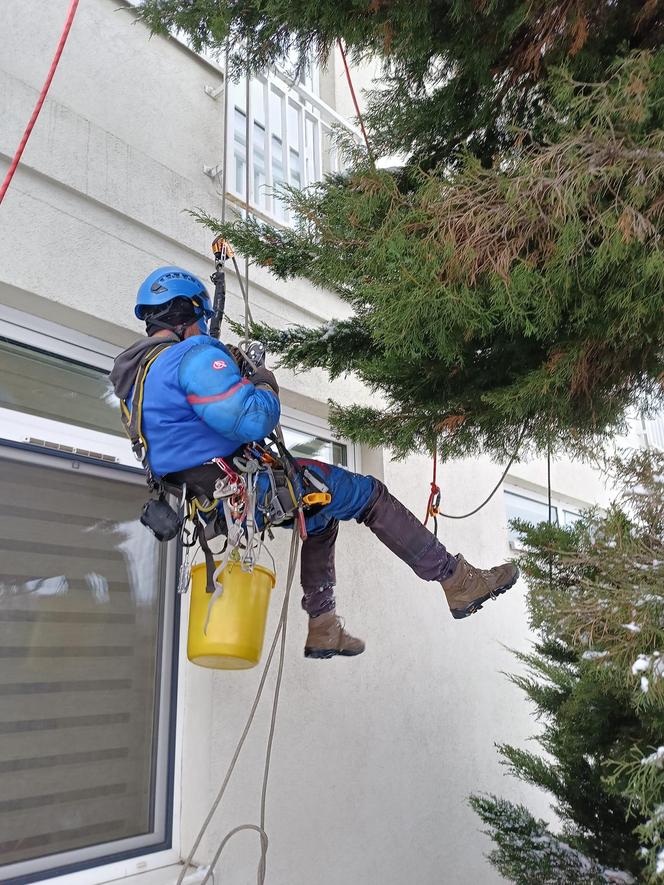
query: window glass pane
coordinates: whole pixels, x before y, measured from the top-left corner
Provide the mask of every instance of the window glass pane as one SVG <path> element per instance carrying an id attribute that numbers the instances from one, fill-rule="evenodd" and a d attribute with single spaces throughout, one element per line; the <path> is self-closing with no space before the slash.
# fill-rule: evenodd
<path id="1" fill-rule="evenodd" d="M 0 341 L 0 406 L 24 413 L 42 416 L 51 419 L 119 436 L 123 435 L 118 406 L 112 394 L 107 375 L 100 371 L 8 342 Z"/>
<path id="2" fill-rule="evenodd" d="M 514 519 L 520 519 L 535 524 L 548 521 L 548 504 L 505 490 L 504 495 L 508 522 Z M 515 543 L 520 543 L 521 535 L 509 526 L 509 540 Z M 558 508 L 552 505 L 551 512 L 552 523 L 558 524 Z"/>
<path id="3" fill-rule="evenodd" d="M 237 195 L 245 197 L 245 180 L 246 174 L 245 170 L 246 156 L 246 113 L 235 105 L 234 112 L 233 145 L 234 166 L 235 170 L 234 190 Z"/>
<path id="4" fill-rule="evenodd" d="M 567 510 L 563 510 L 563 524 L 566 526 L 572 526 L 583 517 L 577 512 Z"/>
<path id="5" fill-rule="evenodd" d="M 300 153 L 300 130 L 301 116 L 294 104 L 288 101 L 288 149 L 290 180 L 291 185 L 298 187 L 302 187 L 302 159 Z"/>
<path id="6" fill-rule="evenodd" d="M 251 94 L 251 112 L 255 123 L 265 129 L 266 125 L 265 112 L 265 92 L 266 86 L 258 80 L 252 79 L 250 84 Z"/>
<path id="7" fill-rule="evenodd" d="M 346 445 L 332 441 L 332 450 L 333 456 L 332 463 L 341 466 L 347 466 L 347 449 Z"/>
<path id="8" fill-rule="evenodd" d="M 258 80 L 252 79 L 250 84 L 251 92 L 251 113 L 253 120 L 252 143 L 253 200 L 254 205 L 267 209 L 266 174 L 265 157 L 266 151 L 265 85 Z"/>
<path id="9" fill-rule="evenodd" d="M 271 212 L 279 221 L 288 222 L 288 212 L 280 200 L 273 196 L 273 190 L 286 181 L 297 189 L 319 180 L 323 174 L 337 168 L 336 153 L 331 141 L 331 131 L 328 124 L 324 124 L 317 111 L 311 109 L 305 99 L 301 100 L 286 86 L 280 87 L 278 82 L 263 82 L 253 77 L 250 84 L 251 96 L 250 108 L 251 138 L 250 174 L 251 203 L 258 208 Z M 235 195 L 245 198 L 246 186 L 247 141 L 246 132 L 246 80 L 230 86 L 230 149 L 233 157 L 228 186 Z"/>
<path id="10" fill-rule="evenodd" d="M 267 199 L 266 190 L 265 149 L 265 130 L 260 124 L 254 122 L 252 141 L 253 163 L 253 201 L 254 205 L 265 208 Z"/>
<path id="11" fill-rule="evenodd" d="M 283 115 L 285 111 L 285 96 L 272 86 L 269 95 L 269 113 L 270 119 L 272 179 L 273 189 L 278 190 L 278 185 L 285 182 L 283 131 Z M 286 211 L 282 201 L 274 196 L 274 210 L 276 217 L 280 220 L 286 220 Z"/>
<path id="12" fill-rule="evenodd" d="M 659 415 L 649 419 L 643 417 L 643 426 L 645 431 L 647 446 L 657 448 L 664 451 L 664 416 Z"/>
<path id="13" fill-rule="evenodd" d="M 314 435 L 287 427 L 282 426 L 285 443 L 294 457 L 309 458 L 332 464 L 343 466 L 347 465 L 347 450 L 345 445 Z"/>
<path id="14" fill-rule="evenodd" d="M 100 857 L 108 852 L 108 843 L 165 829 L 164 811 L 157 813 L 156 771 L 157 721 L 160 678 L 170 678 L 162 661 L 161 635 L 164 612 L 165 550 L 136 519 L 145 496 L 142 484 L 76 472 L 68 461 L 56 461 L 65 468 L 9 460 L 0 450 L 0 766 L 2 789 L 0 808 L 0 866 L 97 845 Z"/>
<path id="15" fill-rule="evenodd" d="M 316 121 L 308 115 L 305 119 L 305 172 L 307 184 L 314 182 L 320 177 L 318 167 L 318 126 Z"/>
<path id="16" fill-rule="evenodd" d="M 321 126 L 322 146 L 322 150 L 321 154 L 322 160 L 322 171 L 324 175 L 332 172 L 336 172 L 338 168 L 337 160 L 336 149 L 332 135 L 332 131 L 327 125 L 319 124 Z"/>

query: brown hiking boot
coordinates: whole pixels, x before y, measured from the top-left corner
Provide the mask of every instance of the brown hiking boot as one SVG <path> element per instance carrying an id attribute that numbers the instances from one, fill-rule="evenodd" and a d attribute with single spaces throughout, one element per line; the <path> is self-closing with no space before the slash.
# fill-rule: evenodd
<path id="1" fill-rule="evenodd" d="M 361 654 L 365 649 L 365 643 L 361 640 L 352 636 L 345 631 L 342 620 L 333 611 L 314 618 L 309 618 L 309 629 L 304 651 L 305 657 L 323 659 L 327 659 L 336 655 L 347 656 L 353 656 Z"/>
<path id="2" fill-rule="evenodd" d="M 485 601 L 496 598 L 514 585 L 519 577 L 519 570 L 514 564 L 506 563 L 487 570 L 478 569 L 466 562 L 462 554 L 456 556 L 458 564 L 452 576 L 441 583 L 446 595 L 451 612 L 455 619 L 465 618 L 481 609 Z"/>

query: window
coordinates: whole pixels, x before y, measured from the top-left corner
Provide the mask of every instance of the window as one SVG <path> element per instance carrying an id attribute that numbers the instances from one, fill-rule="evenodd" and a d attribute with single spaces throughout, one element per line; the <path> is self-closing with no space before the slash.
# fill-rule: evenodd
<path id="1" fill-rule="evenodd" d="M 116 436 L 117 409 L 105 400 L 106 376 L 99 369 L 3 339 L 0 343 L 0 772 L 0 881 L 24 883 L 133 854 L 155 851 L 170 845 L 171 702 L 176 614 L 175 591 L 175 549 L 159 544 L 138 520 L 146 489 L 141 472 L 121 466 L 129 444 Z"/>
<path id="2" fill-rule="evenodd" d="M 8 440 L 131 466 L 137 465 L 119 420 L 119 406 L 111 393 L 107 375 L 100 370 L 51 353 L 45 353 L 9 340 L 0 340 L 0 436 Z"/>
<path id="3" fill-rule="evenodd" d="M 512 520 L 519 519 L 536 525 L 549 520 L 549 507 L 546 493 L 542 494 L 535 493 L 527 494 L 505 490 L 504 494 L 510 547 L 517 550 L 522 548 L 522 535 L 509 525 Z M 564 505 L 558 500 L 552 499 L 551 514 L 552 524 L 570 526 L 580 518 L 580 513 L 569 508 L 569 505 Z"/>
<path id="4" fill-rule="evenodd" d="M 288 223 L 288 213 L 277 193 L 280 185 L 290 185 L 299 188 L 307 186 L 321 179 L 324 174 L 340 170 L 340 163 L 332 141 L 333 126 L 346 122 L 317 97 L 312 87 L 317 85 L 317 76 L 308 69 L 297 82 L 272 74 L 254 76 L 250 82 L 248 110 L 246 79 L 229 84 L 229 123 L 228 130 L 230 167 L 226 187 L 239 199 L 246 200 L 246 163 L 249 156 L 249 200 L 252 207 L 261 210 L 283 223 Z M 248 146 L 247 141 L 247 113 L 250 121 Z"/>
<path id="5" fill-rule="evenodd" d="M 642 438 L 643 438 L 645 447 L 659 449 L 664 451 L 664 414 L 660 414 L 650 418 L 641 416 Z"/>
<path id="6" fill-rule="evenodd" d="M 282 425 L 286 445 L 295 458 L 309 458 L 340 466 L 347 466 L 347 448 L 344 444 Z"/>
<path id="7" fill-rule="evenodd" d="M 348 441 L 335 440 L 327 424 L 323 420 L 283 405 L 282 410 L 282 428 L 286 445 L 296 458 L 309 458 L 344 467 L 356 471 L 360 469 L 357 448 Z"/>

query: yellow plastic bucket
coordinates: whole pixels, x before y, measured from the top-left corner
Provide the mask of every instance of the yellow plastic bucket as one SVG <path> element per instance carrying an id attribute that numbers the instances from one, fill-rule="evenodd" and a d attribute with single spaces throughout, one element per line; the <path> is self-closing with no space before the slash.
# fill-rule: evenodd
<path id="1" fill-rule="evenodd" d="M 188 659 L 193 663 L 203 667 L 219 669 L 247 669 L 257 665 L 262 652 L 270 594 L 275 582 L 275 574 L 263 566 L 255 566 L 253 572 L 244 572 L 238 562 L 230 562 L 222 574 L 223 594 L 213 603 L 206 632 L 204 631 L 211 595 L 206 592 L 206 572 L 204 563 L 193 566 L 191 573 L 191 594 L 188 635 Z"/>

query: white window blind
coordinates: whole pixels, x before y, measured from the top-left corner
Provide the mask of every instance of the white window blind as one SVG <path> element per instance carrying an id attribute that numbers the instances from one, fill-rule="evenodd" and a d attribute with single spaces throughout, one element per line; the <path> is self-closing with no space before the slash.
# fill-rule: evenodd
<path id="1" fill-rule="evenodd" d="M 141 846 L 163 845 L 167 837 L 168 702 L 170 697 L 173 617 L 165 550 L 136 519 L 146 492 L 141 479 L 110 468 L 92 467 L 61 457 L 0 449 L 0 825 L 0 880 L 22 881 L 37 870 L 52 869 Z"/>

